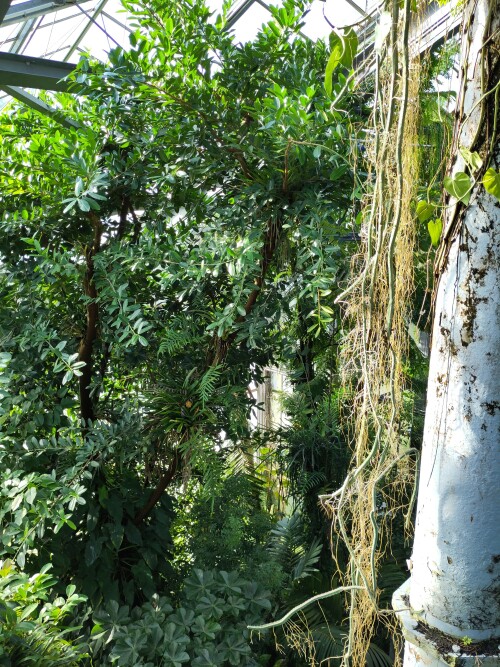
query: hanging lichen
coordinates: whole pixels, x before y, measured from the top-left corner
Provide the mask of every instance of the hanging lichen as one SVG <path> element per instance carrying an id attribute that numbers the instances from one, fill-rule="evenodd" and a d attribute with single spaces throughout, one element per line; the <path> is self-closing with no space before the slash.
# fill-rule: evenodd
<path id="1" fill-rule="evenodd" d="M 417 40 L 409 34 L 418 35 L 418 12 L 412 11 L 413 2 L 406 0 L 401 8 L 398 0 L 393 0 L 381 16 L 375 39 L 374 70 L 374 102 L 370 128 L 365 132 L 367 183 L 361 214 L 361 246 L 351 265 L 351 283 L 337 299 L 344 309 L 347 335 L 343 342 L 342 362 L 344 386 L 351 388 L 354 427 L 352 441 L 353 451 L 351 468 L 341 488 L 320 500 L 332 519 L 332 530 L 346 546 L 349 556 L 348 569 L 338 567 L 339 587 L 310 599 L 293 609 L 281 619 L 262 627 L 285 625 L 286 635 L 301 633 L 292 618 L 308 605 L 335 595 L 346 595 L 349 608 L 349 633 L 342 658 L 344 664 L 364 667 L 376 621 L 381 619 L 396 629 L 393 616 L 379 610 L 378 568 L 390 545 L 391 523 L 404 506 L 409 525 L 414 492 L 408 499 L 408 489 L 414 489 L 417 452 L 410 447 L 403 419 L 405 387 L 404 364 L 407 357 L 408 321 L 414 289 L 413 261 L 416 238 L 416 216 L 411 207 L 416 200 L 419 168 L 418 131 L 421 66 Z M 314 656 L 308 651 L 309 664 L 315 664 Z"/>
<path id="2" fill-rule="evenodd" d="M 339 567 L 339 576 L 345 587 L 350 587 L 349 641 L 343 658 L 355 665 L 364 665 L 375 622 L 379 617 L 377 576 L 379 565 L 390 544 L 391 522 L 406 501 L 408 487 L 413 483 L 416 451 L 409 448 L 402 421 L 405 386 L 403 367 L 408 351 L 407 325 L 414 288 L 413 262 L 416 231 L 415 214 L 411 207 L 417 196 L 419 90 L 421 69 L 416 44 L 409 44 L 410 4 L 407 0 L 401 12 L 398 2 L 391 3 L 391 35 L 376 53 L 375 94 L 371 141 L 367 146 L 370 188 L 364 197 L 361 251 L 352 261 L 352 283 L 337 300 L 345 305 L 348 334 L 343 345 L 343 384 L 353 386 L 355 420 L 352 467 L 341 489 L 322 500 L 349 551 L 350 567 L 344 574 Z M 411 519 L 411 508 L 406 508 L 407 520 Z M 389 621 L 390 616 L 382 615 L 383 621 Z"/>

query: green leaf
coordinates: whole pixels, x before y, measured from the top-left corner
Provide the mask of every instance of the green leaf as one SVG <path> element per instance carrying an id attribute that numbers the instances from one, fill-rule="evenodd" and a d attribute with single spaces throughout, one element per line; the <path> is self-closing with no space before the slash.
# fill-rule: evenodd
<path id="1" fill-rule="evenodd" d="M 342 57 L 341 63 L 346 67 L 350 69 L 352 66 L 357 52 L 358 46 L 358 36 L 353 28 L 350 28 L 345 31 L 344 38 L 344 51 Z"/>
<path id="2" fill-rule="evenodd" d="M 81 211 L 86 212 L 90 211 L 91 206 L 88 200 L 84 198 L 77 200 L 78 206 L 79 207 Z"/>
<path id="3" fill-rule="evenodd" d="M 122 525 L 113 524 L 110 528 L 110 538 L 113 545 L 116 549 L 119 549 L 123 540 L 124 530 Z"/>
<path id="4" fill-rule="evenodd" d="M 75 187 L 74 191 L 77 198 L 81 195 L 84 189 L 84 183 L 81 177 L 78 176 L 75 183 Z"/>
<path id="5" fill-rule="evenodd" d="M 71 380 L 73 376 L 73 372 L 72 370 L 68 370 L 64 375 L 62 380 L 62 384 L 64 385 Z"/>
<path id="6" fill-rule="evenodd" d="M 356 33 L 351 27 L 345 31 L 343 37 L 333 30 L 330 36 L 330 46 L 331 50 L 325 73 L 325 78 L 324 85 L 328 96 L 331 96 L 333 87 L 332 82 L 333 73 L 339 64 L 351 69 L 358 47 L 358 38 Z"/>
<path id="7" fill-rule="evenodd" d="M 331 52 L 326 67 L 324 84 L 327 95 L 331 97 L 332 91 L 332 77 L 334 71 L 341 62 L 344 50 L 344 45 L 343 38 L 334 31 L 331 33 L 330 40 Z"/>
<path id="8" fill-rule="evenodd" d="M 142 547 L 142 536 L 140 532 L 136 526 L 132 523 L 128 523 L 125 528 L 125 532 L 127 537 L 130 543 L 135 544 Z"/>
<path id="9" fill-rule="evenodd" d="M 23 621 L 29 617 L 38 607 L 39 606 L 37 602 L 28 605 L 24 608 L 22 613 L 20 617 L 20 621 Z"/>
<path id="10" fill-rule="evenodd" d="M 490 167 L 486 172 L 483 178 L 483 184 L 487 192 L 495 197 L 500 201 L 500 175 L 494 168 Z"/>
<path id="11" fill-rule="evenodd" d="M 472 184 L 469 176 L 463 172 L 457 172 L 453 178 L 446 176 L 444 179 L 444 186 L 448 193 L 465 204 L 468 204 L 470 197 L 470 192 L 472 188 Z"/>
<path id="12" fill-rule="evenodd" d="M 417 203 L 416 212 L 417 216 L 420 222 L 423 223 L 427 221 L 433 217 L 435 210 L 435 206 L 425 201 L 420 201 Z"/>
<path id="13" fill-rule="evenodd" d="M 28 488 L 28 489 L 25 496 L 25 499 L 28 504 L 32 505 L 36 497 L 37 491 L 35 486 L 32 486 Z"/>
<path id="14" fill-rule="evenodd" d="M 438 218 L 438 219 L 428 221 L 428 229 L 430 236 L 432 244 L 435 248 L 438 246 L 440 238 L 442 231 L 442 220 Z"/>
<path id="15" fill-rule="evenodd" d="M 75 198 L 70 198 L 63 200 L 63 203 L 69 202 L 65 208 L 64 207 L 63 213 L 66 213 L 72 209 L 75 205 L 78 200 Z"/>
<path id="16" fill-rule="evenodd" d="M 474 171 L 476 171 L 482 167 L 483 161 L 477 152 L 472 152 L 468 149 L 464 147 L 460 147 L 459 151 L 463 157 L 469 167 Z"/>
<path id="17" fill-rule="evenodd" d="M 334 181 L 340 179 L 348 170 L 348 165 L 344 164 L 335 168 L 330 172 L 329 176 L 330 180 Z"/>
<path id="18" fill-rule="evenodd" d="M 86 565 L 90 566 L 96 561 L 100 554 L 102 549 L 102 543 L 91 538 L 86 545 L 84 556 Z"/>

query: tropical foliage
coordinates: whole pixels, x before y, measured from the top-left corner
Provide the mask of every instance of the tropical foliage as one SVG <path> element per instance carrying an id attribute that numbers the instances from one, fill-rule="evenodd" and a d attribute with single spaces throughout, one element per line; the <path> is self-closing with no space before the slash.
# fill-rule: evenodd
<path id="1" fill-rule="evenodd" d="M 305 665 L 310 655 L 289 632 L 251 634 L 246 626 L 261 624 L 309 596 L 329 590 L 347 559 L 340 544 L 331 545 L 329 520 L 317 505 L 318 494 L 334 490 L 343 479 L 349 459 L 349 393 L 341 391 L 336 362 L 343 314 L 334 301 L 344 282 L 361 227 L 360 202 L 365 187 L 364 132 L 371 102 L 370 83 L 355 89 L 351 72 L 358 41 L 351 30 L 327 43 L 305 39 L 300 33 L 307 2 L 286 0 L 252 42 L 236 45 L 226 26 L 228 7 L 216 18 L 199 0 L 124 5 L 137 21 L 128 50 L 114 49 L 105 64 L 83 58 L 73 76 L 70 93 L 50 96 L 70 128 L 15 103 L 1 115 L 0 176 L 0 339 L 1 517 L 0 664 L 169 666 Z M 285 368 L 295 391 L 284 401 L 289 424 L 268 434 L 250 428 L 250 415 L 263 408 L 248 390 L 273 364 Z M 342 653 L 347 618 L 343 599 L 312 606 L 299 622 L 321 660 Z M 389 664 L 387 636 L 367 654 L 371 665 Z M 386 598 L 401 579 L 401 565 L 390 563 Z"/>

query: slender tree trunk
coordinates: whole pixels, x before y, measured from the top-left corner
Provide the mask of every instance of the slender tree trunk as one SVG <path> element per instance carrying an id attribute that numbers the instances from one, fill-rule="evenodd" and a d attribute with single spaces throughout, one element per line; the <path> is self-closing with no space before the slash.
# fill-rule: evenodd
<path id="1" fill-rule="evenodd" d="M 500 437 L 500 202 L 485 191 L 481 182 L 486 166 L 500 167 L 500 145 L 496 136 L 498 120 L 500 50 L 500 12 L 498 0 L 475 0 L 467 2 L 462 47 L 462 84 L 457 106 L 457 119 L 454 137 L 452 174 L 466 169 L 458 148 L 467 148 L 480 154 L 484 164 L 474 175 L 476 179 L 468 206 L 454 200 L 446 202 L 449 207 L 437 263 L 437 285 L 417 516 L 411 578 L 395 595 L 394 605 L 400 616 L 406 638 L 405 666 L 450 664 L 443 654 L 466 652 L 460 641 L 467 636 L 473 643 L 500 637 Z M 474 658 L 459 655 L 466 662 Z M 478 652 L 490 651 L 483 645 Z"/>
<path id="2" fill-rule="evenodd" d="M 85 251 L 86 265 L 86 271 L 84 279 L 84 292 L 89 300 L 87 304 L 86 330 L 80 342 L 78 360 L 85 362 L 79 381 L 81 417 L 84 423 L 84 432 L 95 417 L 94 405 L 91 394 L 91 383 L 93 375 L 93 347 L 98 335 L 98 323 L 99 313 L 97 300 L 98 296 L 94 279 L 94 257 L 100 250 L 101 243 L 102 227 L 99 217 L 94 213 L 90 213 L 89 217 L 93 228 L 93 244 Z"/>

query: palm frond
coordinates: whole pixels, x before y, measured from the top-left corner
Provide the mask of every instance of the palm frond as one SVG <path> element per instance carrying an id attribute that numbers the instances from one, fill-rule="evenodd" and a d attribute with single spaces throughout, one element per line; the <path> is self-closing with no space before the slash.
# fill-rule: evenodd
<path id="1" fill-rule="evenodd" d="M 318 568 L 316 566 L 319 560 L 322 549 L 322 544 L 320 540 L 316 539 L 298 559 L 293 570 L 293 581 L 305 578 L 316 572 Z"/>

